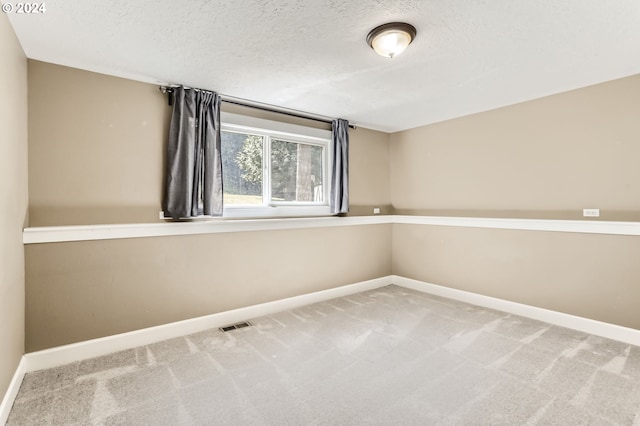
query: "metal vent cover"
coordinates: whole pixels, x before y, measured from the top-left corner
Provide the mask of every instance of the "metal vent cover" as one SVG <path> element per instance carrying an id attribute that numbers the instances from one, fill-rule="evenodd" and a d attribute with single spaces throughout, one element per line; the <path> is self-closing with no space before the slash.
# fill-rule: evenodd
<path id="1" fill-rule="evenodd" d="M 231 331 L 237 329 L 248 327 L 253 325 L 248 321 L 245 321 L 234 324 L 225 326 L 219 328 L 220 331 L 225 332 Z"/>

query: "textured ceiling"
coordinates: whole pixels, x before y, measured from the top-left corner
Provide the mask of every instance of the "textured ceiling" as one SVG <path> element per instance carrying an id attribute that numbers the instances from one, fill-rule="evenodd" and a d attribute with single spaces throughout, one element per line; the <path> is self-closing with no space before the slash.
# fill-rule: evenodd
<path id="1" fill-rule="evenodd" d="M 221 94 L 332 117 L 343 117 L 361 126 L 386 131 L 396 131 L 483 111 L 605 81 L 640 73 L 640 0 L 353 0 L 188 0 L 57 0 L 46 3 L 47 11 L 40 15 L 8 14 L 28 58 L 154 83 L 175 83 L 217 91 Z M 392 60 L 376 55 L 366 44 L 365 37 L 371 28 L 390 21 L 407 21 L 416 27 L 419 35 L 406 52 Z"/>

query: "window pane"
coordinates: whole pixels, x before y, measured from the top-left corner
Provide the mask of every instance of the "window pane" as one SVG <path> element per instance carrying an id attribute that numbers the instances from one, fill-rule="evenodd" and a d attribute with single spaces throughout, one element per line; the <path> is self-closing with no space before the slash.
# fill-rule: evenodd
<path id="1" fill-rule="evenodd" d="M 323 175 L 323 168 L 324 148 L 320 146 L 282 141 L 273 139 L 271 146 L 271 189 L 273 201 L 320 202 L 324 202 Z"/>
<path id="2" fill-rule="evenodd" d="M 221 135 L 221 145 L 223 169 L 224 206 L 263 204 L 262 184 L 263 180 L 263 150 L 264 138 L 260 136 L 242 133 L 223 131 Z"/>

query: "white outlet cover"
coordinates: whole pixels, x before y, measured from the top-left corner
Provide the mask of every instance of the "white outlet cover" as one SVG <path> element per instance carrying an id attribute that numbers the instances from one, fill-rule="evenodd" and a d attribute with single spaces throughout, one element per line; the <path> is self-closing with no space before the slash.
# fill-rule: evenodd
<path id="1" fill-rule="evenodd" d="M 600 210 L 598 209 L 583 209 L 583 217 L 599 217 L 600 215 Z"/>

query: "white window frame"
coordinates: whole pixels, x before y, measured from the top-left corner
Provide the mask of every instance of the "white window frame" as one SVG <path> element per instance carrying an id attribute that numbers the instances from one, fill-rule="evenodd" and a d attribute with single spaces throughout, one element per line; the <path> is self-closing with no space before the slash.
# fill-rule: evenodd
<path id="1" fill-rule="evenodd" d="M 258 206 L 223 206 L 223 218 L 255 218 L 290 217 L 331 216 L 329 203 L 331 172 L 330 161 L 332 157 L 331 131 L 235 114 L 221 112 L 221 131 L 226 131 L 253 134 L 265 137 L 263 147 L 263 200 L 271 200 L 271 189 L 270 174 L 271 160 L 269 155 L 271 146 L 271 139 L 320 146 L 324 147 L 323 196 L 324 202 L 272 202 Z"/>

